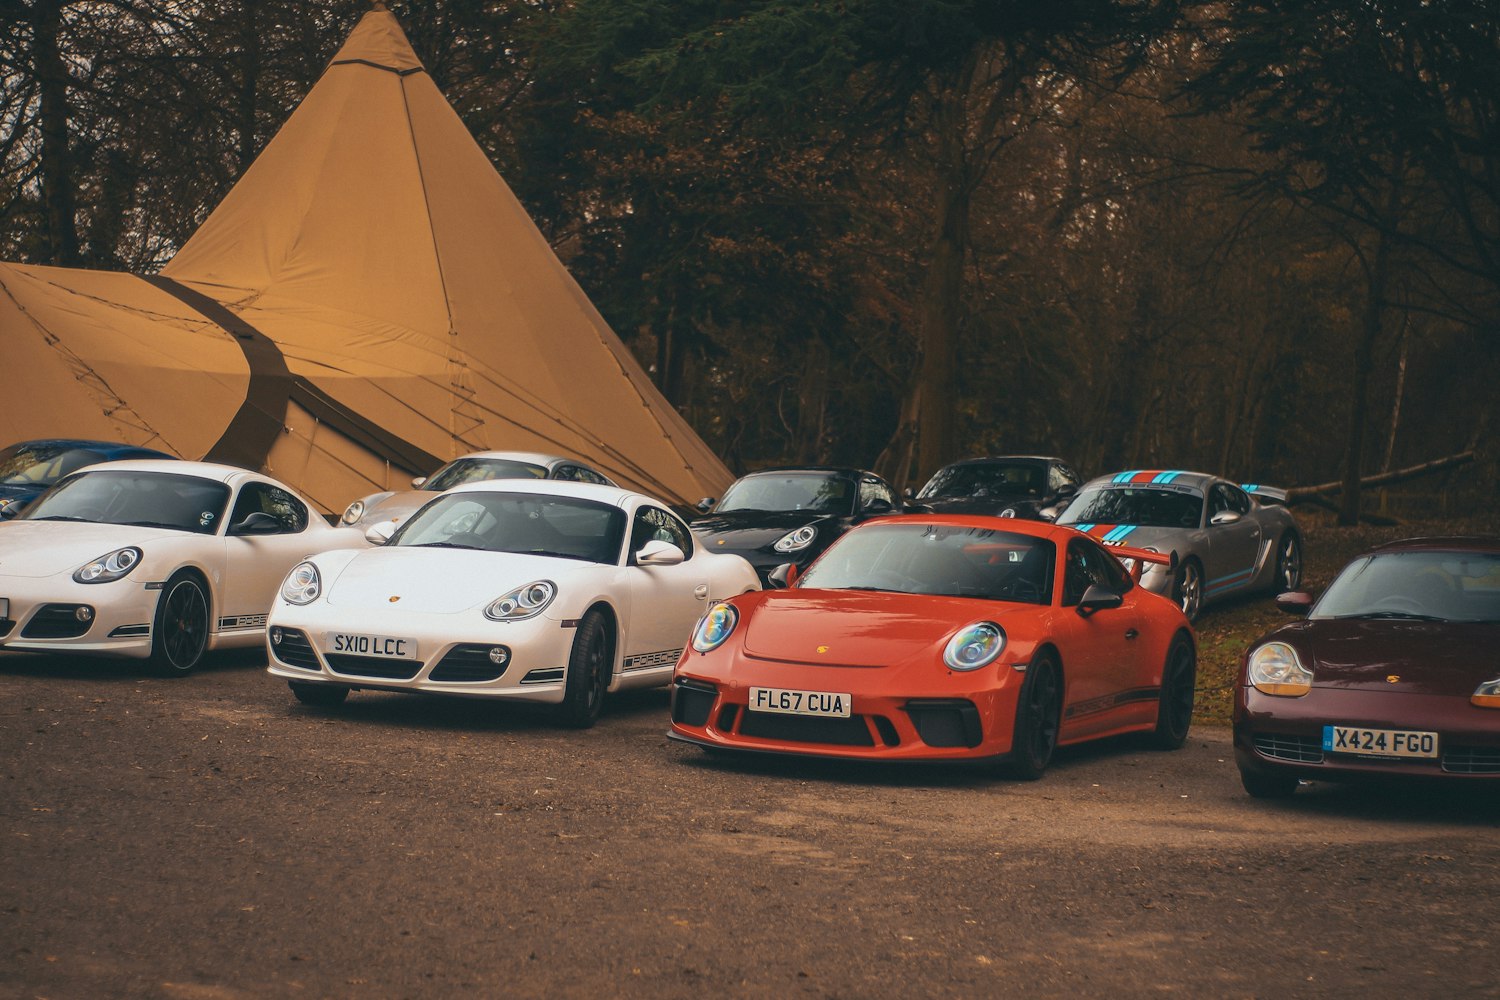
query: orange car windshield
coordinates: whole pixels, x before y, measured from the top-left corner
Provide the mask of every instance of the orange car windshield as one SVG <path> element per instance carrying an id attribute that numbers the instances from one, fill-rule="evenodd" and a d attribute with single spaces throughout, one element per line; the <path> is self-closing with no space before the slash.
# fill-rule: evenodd
<path id="1" fill-rule="evenodd" d="M 1043 605 L 1051 603 L 1055 545 L 1047 539 L 993 529 L 901 522 L 866 526 L 843 537 L 797 582 L 799 588 L 874 590 L 902 593 L 967 597 Z"/>

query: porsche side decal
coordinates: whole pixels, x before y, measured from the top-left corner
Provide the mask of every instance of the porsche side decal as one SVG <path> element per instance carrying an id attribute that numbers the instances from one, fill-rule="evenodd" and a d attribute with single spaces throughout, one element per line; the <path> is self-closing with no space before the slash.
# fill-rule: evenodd
<path id="1" fill-rule="evenodd" d="M 265 627 L 267 620 L 267 615 L 248 615 L 221 617 L 218 622 L 219 631 L 228 630 Z"/>
<path id="2" fill-rule="evenodd" d="M 679 648 L 634 655 L 625 659 L 622 672 L 627 673 L 634 671 L 675 664 L 682 654 L 683 648 Z"/>
<path id="3" fill-rule="evenodd" d="M 1158 686 L 1128 690 L 1068 706 L 1064 714 L 1064 718 L 1073 718 L 1105 711 L 1128 703 L 1159 699 L 1161 690 Z"/>

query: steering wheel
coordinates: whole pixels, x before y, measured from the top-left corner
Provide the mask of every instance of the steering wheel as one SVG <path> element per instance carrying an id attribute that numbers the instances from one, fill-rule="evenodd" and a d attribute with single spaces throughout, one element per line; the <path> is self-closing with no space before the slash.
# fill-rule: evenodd
<path id="1" fill-rule="evenodd" d="M 447 544 L 468 546 L 484 549 L 489 548 L 489 543 L 485 538 L 473 532 L 461 531 L 448 536 L 445 540 Z"/>
<path id="2" fill-rule="evenodd" d="M 1377 612 L 1386 611 L 1414 614 L 1426 614 L 1427 610 L 1422 604 L 1414 599 L 1401 595 L 1391 595 L 1377 602 L 1370 610 Z"/>
<path id="3" fill-rule="evenodd" d="M 893 570 L 886 569 L 875 572 L 864 581 L 865 586 L 902 591 L 909 590 L 916 581 L 906 575 Z"/>

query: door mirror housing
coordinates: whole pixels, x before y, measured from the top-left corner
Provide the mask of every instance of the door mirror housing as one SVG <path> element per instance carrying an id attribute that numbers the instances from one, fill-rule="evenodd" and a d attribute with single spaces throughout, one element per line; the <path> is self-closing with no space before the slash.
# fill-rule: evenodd
<path id="1" fill-rule="evenodd" d="M 1308 614 L 1314 602 L 1313 594 L 1303 591 L 1292 591 L 1279 594 L 1275 599 L 1276 606 L 1283 611 L 1300 617 Z"/>
<path id="2" fill-rule="evenodd" d="M 1079 615 L 1088 617 L 1099 611 L 1121 607 L 1123 603 L 1123 595 L 1111 589 L 1098 584 L 1091 584 L 1085 591 L 1076 609 Z"/>
<path id="3" fill-rule="evenodd" d="M 710 497 L 703 497 L 695 506 L 697 511 L 706 514 L 711 510 L 716 502 L 716 498 Z"/>
<path id="4" fill-rule="evenodd" d="M 375 523 L 365 531 L 364 536 L 367 542 L 373 545 L 380 546 L 387 544 L 395 532 L 398 524 L 397 520 L 389 520 Z"/>
<path id="5" fill-rule="evenodd" d="M 793 586 L 800 575 L 797 565 L 793 563 L 783 563 L 772 569 L 768 575 L 767 580 L 773 587 L 783 589 Z"/>
<path id="6" fill-rule="evenodd" d="M 1236 523 L 1242 519 L 1243 515 L 1237 511 L 1229 510 L 1224 510 L 1213 514 L 1209 522 L 1211 526 L 1219 526 L 1232 524 Z"/>
<path id="7" fill-rule="evenodd" d="M 866 504 L 862 510 L 863 516 L 877 516 L 891 513 L 896 509 L 885 497 L 877 497 L 872 499 Z"/>
<path id="8" fill-rule="evenodd" d="M 421 488 L 426 482 L 428 477 L 416 477 L 411 480 L 411 484 L 412 488 L 417 489 Z"/>
<path id="9" fill-rule="evenodd" d="M 653 540 L 645 543 L 634 555 L 634 565 L 645 567 L 678 565 L 686 561 L 686 555 L 681 549 L 672 543 L 660 540 Z"/>
<path id="10" fill-rule="evenodd" d="M 241 521 L 230 526 L 225 533 L 230 536 L 265 535 L 281 533 L 285 527 L 281 521 L 268 513 L 257 511 L 249 514 Z"/>

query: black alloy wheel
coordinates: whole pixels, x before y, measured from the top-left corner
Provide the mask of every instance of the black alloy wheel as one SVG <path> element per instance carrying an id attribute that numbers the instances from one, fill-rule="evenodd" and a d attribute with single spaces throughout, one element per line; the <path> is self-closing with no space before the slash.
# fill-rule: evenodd
<path id="1" fill-rule="evenodd" d="M 1299 587 L 1302 579 L 1302 559 L 1300 542 L 1295 533 L 1287 532 L 1280 541 L 1278 547 L 1276 584 L 1280 592 L 1296 591 Z"/>
<path id="2" fill-rule="evenodd" d="M 577 628 L 568 664 L 564 698 L 557 710 L 557 719 L 568 727 L 583 729 L 592 727 L 600 716 L 613 666 L 613 638 L 609 624 L 604 614 L 596 609 L 586 614 Z"/>
<path id="3" fill-rule="evenodd" d="M 1023 780 L 1035 780 L 1041 776 L 1051 761 L 1058 742 L 1063 694 L 1061 671 L 1049 655 L 1044 653 L 1034 658 L 1028 669 L 1018 705 L 1011 753 L 1004 770 L 1011 776 Z"/>
<path id="4" fill-rule="evenodd" d="M 160 671 L 169 676 L 183 676 L 192 671 L 203 659 L 209 632 L 209 605 L 204 586 L 194 574 L 184 572 L 176 575 L 167 582 L 158 603 L 153 629 L 151 662 Z"/>
<path id="5" fill-rule="evenodd" d="M 1158 718 L 1151 740 L 1152 746 L 1164 750 L 1178 750 L 1185 744 L 1190 728 L 1196 689 L 1196 655 L 1192 642 L 1184 635 L 1180 634 L 1173 639 L 1166 656 L 1159 699 Z"/>

